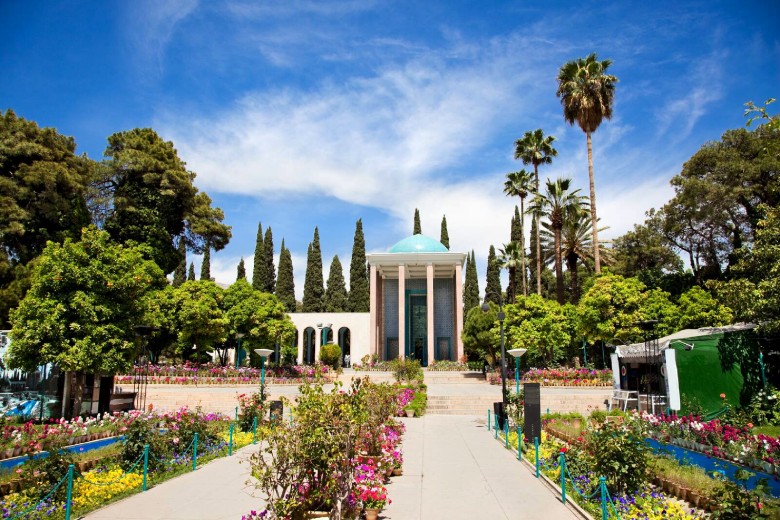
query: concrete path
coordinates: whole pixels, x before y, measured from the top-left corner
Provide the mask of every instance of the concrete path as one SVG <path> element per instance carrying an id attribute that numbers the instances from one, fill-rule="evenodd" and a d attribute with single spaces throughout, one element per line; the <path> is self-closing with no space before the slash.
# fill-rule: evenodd
<path id="1" fill-rule="evenodd" d="M 392 478 L 388 488 L 392 502 L 379 517 L 390 520 L 524 519 L 554 520 L 579 518 L 562 504 L 557 496 L 514 458 L 513 454 L 492 438 L 485 428 L 484 420 L 460 416 L 426 416 L 419 419 L 404 419 L 408 428 L 404 440 L 404 475 Z M 249 510 L 263 510 L 263 503 L 255 489 L 246 485 L 249 475 L 248 457 L 257 448 L 249 445 L 232 457 L 214 461 L 182 476 L 88 515 L 88 520 L 237 520 Z"/>

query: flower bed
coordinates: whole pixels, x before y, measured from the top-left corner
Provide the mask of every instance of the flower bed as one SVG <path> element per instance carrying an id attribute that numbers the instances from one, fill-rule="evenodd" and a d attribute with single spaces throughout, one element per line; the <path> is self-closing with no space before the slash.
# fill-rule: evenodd
<path id="1" fill-rule="evenodd" d="M 186 364 L 182 365 L 148 365 L 147 381 L 151 384 L 196 385 L 259 385 L 263 374 L 260 368 L 246 367 L 225 367 L 208 364 L 203 365 Z M 265 371 L 265 384 L 301 384 L 314 381 L 321 377 L 330 383 L 336 376 L 332 369 L 326 365 L 318 364 L 313 366 L 309 365 L 294 365 L 279 367 L 268 367 Z M 135 367 L 135 373 L 117 375 L 114 379 L 116 384 L 132 384 L 137 376 L 142 373 L 142 367 Z"/>
<path id="2" fill-rule="evenodd" d="M 596 370 L 584 368 L 561 368 L 557 369 L 532 369 L 527 371 L 522 374 L 522 382 L 540 383 L 544 386 L 613 386 L 613 374 L 611 369 Z"/>

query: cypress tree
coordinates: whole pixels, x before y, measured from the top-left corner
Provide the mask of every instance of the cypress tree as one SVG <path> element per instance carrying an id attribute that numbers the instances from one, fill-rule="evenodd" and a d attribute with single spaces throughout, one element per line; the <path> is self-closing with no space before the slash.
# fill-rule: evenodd
<path id="1" fill-rule="evenodd" d="M 536 287 L 537 294 L 541 295 L 541 280 L 537 280 L 537 249 L 538 245 L 537 240 L 537 219 L 532 217 L 531 221 L 530 244 L 530 249 L 528 257 L 529 264 L 531 267 L 529 270 L 529 278 L 532 288 Z"/>
<path id="2" fill-rule="evenodd" d="M 211 280 L 210 269 L 210 246 L 207 242 L 204 252 L 202 264 L 200 274 L 200 280 Z"/>
<path id="3" fill-rule="evenodd" d="M 237 267 L 237 281 L 240 280 L 246 280 L 246 276 L 245 263 L 243 257 L 242 257 Z"/>
<path id="4" fill-rule="evenodd" d="M 416 207 L 414 215 L 414 226 L 413 233 L 414 235 L 421 234 L 422 234 L 421 227 L 419 210 Z"/>
<path id="5" fill-rule="evenodd" d="M 441 228 L 441 236 L 440 241 L 449 251 L 450 247 L 448 232 L 447 227 L 446 215 L 444 215 L 442 219 Z"/>
<path id="6" fill-rule="evenodd" d="M 264 249 L 262 225 L 258 222 L 258 228 L 256 238 L 256 244 L 253 261 L 253 276 L 252 285 L 255 290 L 261 291 L 265 291 L 266 275 L 265 277 L 266 266 L 264 259 L 265 249 Z"/>
<path id="7" fill-rule="evenodd" d="M 520 214 L 519 208 L 515 205 L 515 210 L 511 225 L 510 241 L 519 245 L 522 258 L 522 265 L 516 269 L 515 278 L 515 286 L 513 289 L 513 295 L 527 295 L 526 283 L 527 277 L 525 266 L 525 255 L 523 229 L 523 221 Z"/>
<path id="8" fill-rule="evenodd" d="M 191 262 L 189 268 L 187 277 L 187 281 L 192 281 L 196 280 L 195 271 L 193 262 Z"/>
<path id="9" fill-rule="evenodd" d="M 351 312 L 369 312 L 369 287 L 368 270 L 366 266 L 366 261 L 365 242 L 362 225 L 362 219 L 358 219 L 356 223 L 350 268 L 350 285 L 347 308 Z"/>
<path id="10" fill-rule="evenodd" d="M 278 276 L 276 286 L 276 295 L 279 300 L 284 306 L 287 312 L 296 312 L 296 307 L 294 277 L 291 253 L 285 246 L 284 239 L 281 244 Z"/>
<path id="11" fill-rule="evenodd" d="M 499 303 L 502 289 L 501 290 L 500 275 L 500 268 L 496 258 L 495 248 L 492 244 L 489 250 L 489 254 L 487 260 L 486 286 L 485 295 L 485 300 L 493 302 L 497 304 Z"/>
<path id="12" fill-rule="evenodd" d="M 272 294 L 275 292 L 276 278 L 276 273 L 274 263 L 274 252 L 272 232 L 270 225 L 266 230 L 263 245 L 264 248 L 263 259 L 265 266 L 265 285 L 262 291 Z"/>
<path id="13" fill-rule="evenodd" d="M 346 286 L 343 274 L 343 268 L 337 254 L 332 260 L 325 295 L 324 307 L 326 312 L 347 312 L 347 295 Z"/>
<path id="14" fill-rule="evenodd" d="M 186 281 L 187 271 L 186 246 L 184 238 L 180 236 L 178 247 L 178 253 L 181 259 L 173 274 L 173 282 L 172 284 L 175 288 L 181 285 Z"/>
<path id="15" fill-rule="evenodd" d="M 323 308 L 323 301 L 324 285 L 320 244 L 318 228 L 315 226 L 314 238 L 312 243 L 310 244 L 307 256 L 307 267 L 305 277 L 304 290 L 302 306 L 302 312 L 322 312 Z"/>
<path id="16" fill-rule="evenodd" d="M 463 299 L 464 305 L 464 315 L 466 315 L 469 310 L 479 305 L 479 294 L 478 277 L 474 252 L 472 250 L 471 254 L 467 255 L 466 276 L 466 282 L 464 285 L 464 295 Z"/>

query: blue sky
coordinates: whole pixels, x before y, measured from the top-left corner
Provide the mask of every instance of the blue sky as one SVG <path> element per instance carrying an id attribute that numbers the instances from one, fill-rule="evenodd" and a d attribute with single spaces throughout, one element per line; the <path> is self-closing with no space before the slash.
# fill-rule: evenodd
<path id="1" fill-rule="evenodd" d="M 0 71 L 0 107 L 76 138 L 79 151 L 100 160 L 109 134 L 137 127 L 152 127 L 175 144 L 183 160 L 198 174 L 196 185 L 210 194 L 234 230 L 229 247 L 212 256 L 212 273 L 220 282 L 232 282 L 240 256 L 251 262 L 258 220 L 272 227 L 277 251 L 283 237 L 293 254 L 297 292 L 302 290 L 306 250 L 315 226 L 319 226 L 326 271 L 334 253 L 348 266 L 356 219 L 363 218 L 368 251 L 383 251 L 411 232 L 414 207 L 421 209 L 423 232 L 438 239 L 442 215 L 446 215 L 453 250 L 476 250 L 482 287 L 488 246 L 507 242 L 514 203 L 501 193 L 504 175 L 523 166 L 512 158 L 514 141 L 526 131 L 540 128 L 557 138 L 558 159 L 539 173 L 543 177 L 572 176 L 576 186 L 588 191 L 585 134 L 565 124 L 556 91 L 556 71 L 565 61 L 596 52 L 600 59 L 613 59 L 612 73 L 618 77 L 614 114 L 593 136 L 597 202 L 607 238 L 620 235 L 673 195 L 667 182 L 705 141 L 718 139 L 724 130 L 744 125 L 743 103 L 779 96 L 780 77 L 779 3 L 770 1 L 578 2 L 309 1 L 156 1 L 112 2 L 7 0 L 0 2 Z"/>

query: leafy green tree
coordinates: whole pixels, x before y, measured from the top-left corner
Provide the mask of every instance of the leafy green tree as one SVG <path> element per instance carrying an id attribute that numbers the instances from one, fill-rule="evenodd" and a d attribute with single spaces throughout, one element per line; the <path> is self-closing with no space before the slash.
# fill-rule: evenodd
<path id="1" fill-rule="evenodd" d="M 347 312 L 347 295 L 345 281 L 343 275 L 343 268 L 337 254 L 335 255 L 331 263 L 327 286 L 325 293 L 324 304 L 325 312 Z"/>
<path id="2" fill-rule="evenodd" d="M 537 294 L 518 298 L 515 304 L 505 305 L 506 317 L 505 325 L 508 348 L 527 348 L 526 361 L 532 366 L 551 366 L 556 362 L 560 360 L 565 348 L 572 339 L 567 327 L 567 318 L 562 305 L 550 300 L 546 300 Z"/>
<path id="3" fill-rule="evenodd" d="M 82 228 L 90 223 L 90 216 L 86 202 L 90 184 L 98 166 L 85 156 L 75 156 L 76 143 L 73 138 L 61 135 L 54 128 L 41 128 L 34 122 L 25 120 L 9 110 L 0 116 L 0 328 L 7 328 L 9 311 L 16 306 L 31 285 L 32 266 L 27 265 L 42 252 L 49 241 L 61 243 L 67 238 L 79 239 Z"/>
<path id="4" fill-rule="evenodd" d="M 263 242 L 264 251 L 263 256 L 265 267 L 265 286 L 262 290 L 272 295 L 275 291 L 276 279 L 276 273 L 274 263 L 274 251 L 272 231 L 270 225 L 266 230 Z"/>
<path id="5" fill-rule="evenodd" d="M 463 297 L 464 307 L 464 317 L 471 309 L 480 305 L 480 298 L 478 281 L 478 277 L 474 252 L 473 249 L 469 256 L 467 254 L 466 275 L 466 280 L 463 289 L 464 293 Z"/>
<path id="6" fill-rule="evenodd" d="M 504 248 L 499 250 L 500 255 L 497 260 L 500 268 L 508 270 L 509 276 L 506 294 L 507 303 L 514 303 L 516 296 L 515 292 L 517 287 L 516 278 L 517 270 L 522 264 L 522 255 L 519 246 L 516 242 L 509 242 L 508 244 L 504 244 Z"/>
<path id="7" fill-rule="evenodd" d="M 449 237 L 448 232 L 447 226 L 446 215 L 444 215 L 442 219 L 441 228 L 440 238 L 440 242 L 448 249 L 450 249 Z"/>
<path id="8" fill-rule="evenodd" d="M 203 254 L 202 264 L 200 272 L 200 279 L 202 280 L 211 281 L 210 266 L 210 248 L 207 246 Z"/>
<path id="9" fill-rule="evenodd" d="M 144 313 L 143 301 L 148 292 L 164 287 L 167 283 L 162 272 L 155 263 L 145 259 L 141 247 L 127 247 L 114 243 L 106 232 L 87 226 L 78 242 L 68 238 L 61 244 L 50 242 L 44 250 L 32 273 L 32 286 L 25 297 L 11 315 L 13 340 L 9 349 L 7 360 L 9 367 L 33 372 L 38 365 L 54 362 L 65 371 L 112 374 L 128 369 L 136 352 L 133 327 L 139 323 Z"/>
<path id="10" fill-rule="evenodd" d="M 496 256 L 495 248 L 491 244 L 487 260 L 486 286 L 485 293 L 485 300 L 491 302 L 498 304 L 501 298 L 502 292 L 500 278 L 500 265 Z"/>
<path id="11" fill-rule="evenodd" d="M 322 312 L 324 308 L 323 304 L 324 284 L 323 280 L 322 261 L 318 228 L 315 227 L 313 242 L 310 245 L 307 257 L 307 267 L 305 277 L 302 307 L 302 312 Z"/>
<path id="12" fill-rule="evenodd" d="M 287 312 L 296 312 L 296 306 L 293 269 L 291 254 L 289 250 L 285 247 L 284 238 L 281 245 L 278 277 L 276 287 L 276 295 L 278 299 L 282 304 Z"/>
<path id="13" fill-rule="evenodd" d="M 246 272 L 245 263 L 243 257 L 242 257 L 237 267 L 237 281 L 240 280 L 246 280 Z"/>
<path id="14" fill-rule="evenodd" d="M 494 367 L 500 356 L 498 349 L 500 343 L 498 330 L 495 326 L 497 319 L 498 305 L 489 302 L 490 310 L 484 313 L 478 305 L 467 312 L 462 335 L 465 351 L 470 359 L 477 359 L 481 360 Z"/>
<path id="15" fill-rule="evenodd" d="M 529 172 L 522 168 L 521 170 L 507 174 L 504 186 L 504 193 L 508 196 L 516 196 L 520 198 L 520 212 L 515 206 L 515 215 L 513 219 L 512 233 L 511 240 L 519 243 L 522 256 L 522 264 L 521 268 L 522 276 L 522 293 L 525 297 L 528 294 L 526 282 L 526 264 L 524 222 L 525 212 L 524 201 L 532 190 L 538 191 L 538 179 L 534 182 L 534 176 Z"/>
<path id="16" fill-rule="evenodd" d="M 414 226 L 413 233 L 414 235 L 421 234 L 422 234 L 421 227 L 419 210 L 415 207 L 414 220 Z"/>
<path id="17" fill-rule="evenodd" d="M 229 321 L 225 314 L 223 307 L 224 291 L 212 281 L 203 279 L 196 281 L 188 281 L 176 289 L 175 297 L 178 310 L 178 352 L 184 359 L 188 359 L 192 353 L 195 360 L 201 361 L 214 345 L 224 342 L 229 331 Z"/>
<path id="18" fill-rule="evenodd" d="M 557 301 L 562 305 L 565 301 L 562 266 L 561 241 L 561 233 L 566 220 L 573 220 L 584 211 L 585 197 L 579 195 L 579 190 L 570 191 L 571 179 L 564 179 L 560 178 L 555 181 L 547 180 L 545 194 L 537 193 L 529 210 L 538 215 L 543 215 L 548 219 L 554 238 L 554 259 L 556 278 L 556 289 Z M 594 254 L 594 259 L 598 256 Z"/>
<path id="19" fill-rule="evenodd" d="M 635 224 L 634 229 L 613 240 L 612 252 L 614 257 L 614 265 L 612 269 L 615 273 L 627 277 L 636 276 L 642 279 L 657 279 L 668 273 L 680 273 L 683 269 L 683 262 L 666 240 L 662 231 L 659 227 L 659 222 L 654 211 L 651 210 L 644 224 Z"/>
<path id="20" fill-rule="evenodd" d="M 173 284 L 176 288 L 186 281 L 187 258 L 186 257 L 186 244 L 184 240 L 180 239 L 178 245 L 178 252 L 181 260 L 174 271 L 173 280 Z"/>
<path id="21" fill-rule="evenodd" d="M 188 281 L 195 281 L 196 279 L 195 271 L 193 262 L 191 262 L 188 269 L 187 280 Z"/>
<path id="22" fill-rule="evenodd" d="M 556 94 L 561 100 L 565 121 L 573 126 L 575 121 L 586 135 L 588 161 L 590 204 L 594 253 L 595 273 L 599 274 L 601 270 L 599 247 L 595 189 L 595 179 L 593 170 L 592 133 L 596 131 L 604 119 L 611 120 L 613 108 L 615 85 L 618 81 L 618 77 L 606 73 L 613 61 L 609 60 L 598 61 L 596 54 L 592 53 L 585 58 L 581 58 L 567 62 L 560 69 L 557 77 L 558 87 Z"/>
<path id="23" fill-rule="evenodd" d="M 110 195 L 111 208 L 106 217 L 104 226 L 114 239 L 122 243 L 132 241 L 149 245 L 152 257 L 165 272 L 171 272 L 181 260 L 174 246 L 174 238 L 182 235 L 186 237 L 189 248 L 199 254 L 206 245 L 220 251 L 230 239 L 230 227 L 222 224 L 222 211 L 211 207 L 211 199 L 204 193 L 198 193 L 193 183 L 195 174 L 187 170 L 171 142 L 163 141 L 154 130 L 148 128 L 116 133 L 108 137 L 108 146 L 104 154 L 106 158 L 106 173 L 98 182 L 101 191 Z"/>
<path id="24" fill-rule="evenodd" d="M 678 301 L 679 309 L 679 321 L 677 324 L 677 329 L 685 329 L 724 326 L 732 322 L 732 310 L 721 304 L 707 291 L 697 286 L 695 286 L 680 296 Z"/>
<path id="25" fill-rule="evenodd" d="M 258 223 L 258 227 L 256 239 L 256 243 L 253 260 L 253 272 L 252 285 L 255 290 L 262 291 L 265 289 L 266 283 L 266 275 L 267 265 L 265 261 L 265 249 L 263 239 L 263 231 L 261 223 Z"/>
<path id="26" fill-rule="evenodd" d="M 759 329 L 762 334 L 769 335 L 780 333 L 780 247 L 780 208 L 766 208 L 767 216 L 758 223 L 754 247 L 740 258 L 733 271 L 736 278 L 727 282 L 716 282 L 707 284 L 715 289 L 718 299 L 733 308 L 738 319 L 760 324 Z"/>
<path id="27" fill-rule="evenodd" d="M 580 318 L 581 335 L 585 336 L 590 343 L 600 340 L 608 342 L 615 340 L 631 341 L 642 337 L 642 333 L 634 324 L 643 319 L 642 309 L 644 285 L 635 278 L 627 278 L 609 273 L 597 277 L 593 285 L 581 298 L 578 307 Z"/>
<path id="28" fill-rule="evenodd" d="M 369 312 L 369 286 L 368 271 L 366 268 L 366 261 L 365 242 L 362 225 L 362 220 L 358 219 L 356 223 L 350 267 L 350 285 L 348 297 L 348 310 L 351 312 Z"/>
<path id="29" fill-rule="evenodd" d="M 178 349 L 178 311 L 176 293 L 176 287 L 167 284 L 162 290 L 151 291 L 146 294 L 143 302 L 144 314 L 140 323 L 156 328 L 146 340 L 147 348 L 152 363 L 157 363 L 162 355 L 166 355 L 172 358 L 176 356 Z"/>
<path id="30" fill-rule="evenodd" d="M 225 343 L 228 349 L 237 347 L 236 333 L 245 333 L 241 343 L 242 348 L 252 353 L 255 348 L 266 348 L 275 349 L 277 343 L 282 346 L 290 341 L 294 332 L 294 326 L 286 313 L 283 305 L 275 296 L 256 290 L 245 280 L 238 280 L 225 291 L 224 304 L 225 314 L 231 325 Z"/>
<path id="31" fill-rule="evenodd" d="M 644 292 L 642 296 L 641 311 L 643 320 L 654 320 L 658 321 L 655 331 L 658 337 L 663 337 L 678 331 L 680 320 L 680 309 L 671 299 L 671 294 L 658 288 L 654 288 Z"/>
<path id="32" fill-rule="evenodd" d="M 516 141 L 514 158 L 521 161 L 526 165 L 531 164 L 534 168 L 534 183 L 533 192 L 539 192 L 539 183 L 538 166 L 542 164 L 551 164 L 552 158 L 557 156 L 557 151 L 553 146 L 555 136 L 545 136 L 541 128 L 525 132 L 524 136 Z M 541 276 L 542 266 L 541 262 L 542 254 L 540 250 L 539 228 L 539 216 L 534 214 L 534 228 L 536 233 L 532 235 L 532 245 L 537 247 L 532 249 L 532 255 L 536 262 L 536 271 L 537 295 L 542 293 Z"/>

